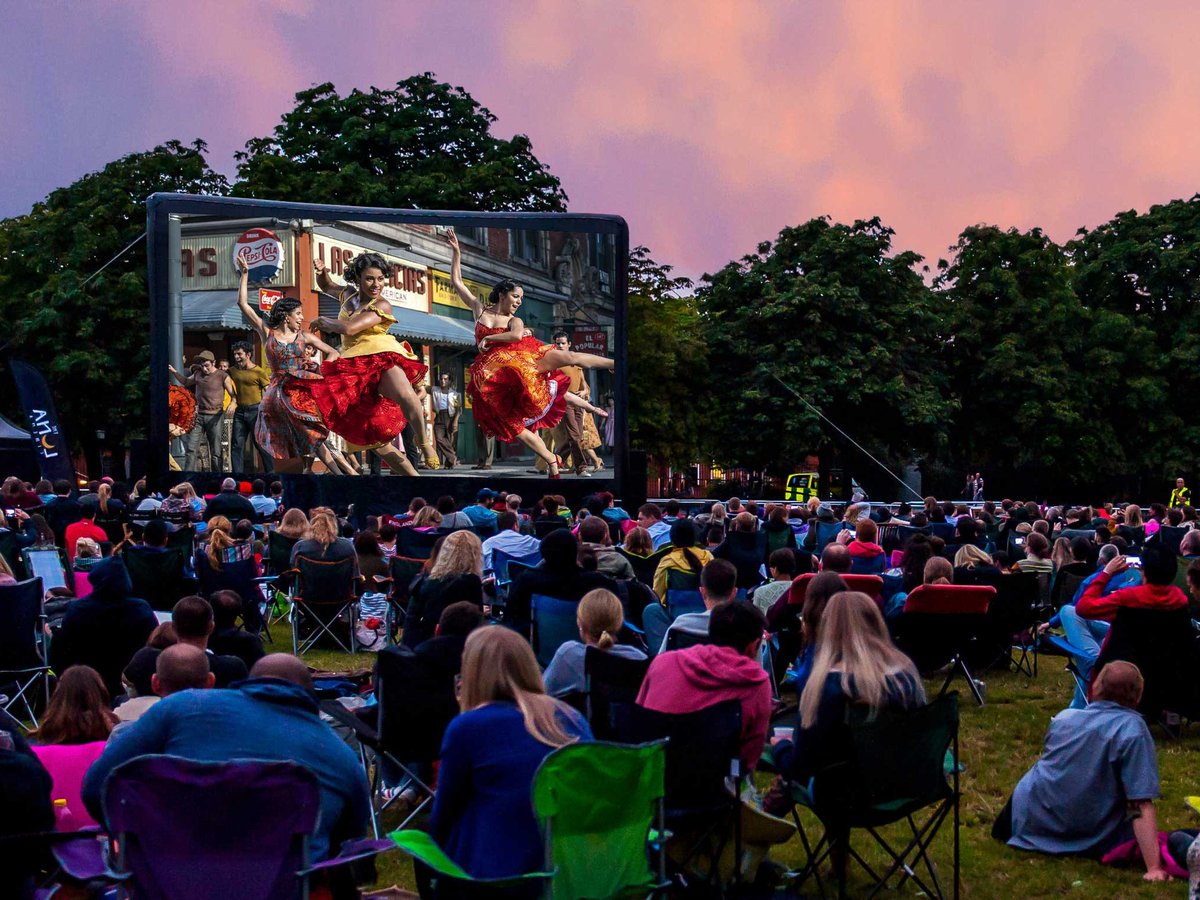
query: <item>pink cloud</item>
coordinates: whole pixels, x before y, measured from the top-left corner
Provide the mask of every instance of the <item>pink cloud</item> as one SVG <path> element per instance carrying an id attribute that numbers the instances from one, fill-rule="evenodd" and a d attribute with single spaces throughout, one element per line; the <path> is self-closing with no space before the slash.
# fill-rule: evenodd
<path id="1" fill-rule="evenodd" d="M 42 77 L 34 56 L 18 77 L 0 77 L 9 134 L 20 135 L 24 158 L 0 162 L 0 211 L 11 215 L 45 192 L 120 154 L 172 137 L 205 137 L 217 166 L 232 174 L 232 155 L 249 137 L 270 132 L 298 89 L 329 80 L 341 90 L 385 85 L 425 69 L 464 87 L 499 116 L 498 134 L 528 133 L 538 156 L 561 177 L 576 211 L 621 213 L 630 221 L 633 238 L 689 274 L 713 271 L 788 226 L 825 213 L 844 220 L 878 214 L 897 231 L 896 244 L 936 260 L 964 226 L 981 221 L 1025 228 L 1041 225 L 1059 241 L 1122 210 L 1195 193 L 1200 152 L 1200 70 L 1193 61 L 1200 8 L 1093 4 L 735 4 L 720 0 L 655 2 L 398 5 L 377 0 L 346 8 L 304 0 L 252 3 L 221 0 L 186 8 L 141 0 L 68 31 L 69 48 Z M 52 16 L 26 12 L 22 30 L 35 45 L 60 29 Z M 118 77 L 98 77 L 111 65 L 124 66 Z"/>

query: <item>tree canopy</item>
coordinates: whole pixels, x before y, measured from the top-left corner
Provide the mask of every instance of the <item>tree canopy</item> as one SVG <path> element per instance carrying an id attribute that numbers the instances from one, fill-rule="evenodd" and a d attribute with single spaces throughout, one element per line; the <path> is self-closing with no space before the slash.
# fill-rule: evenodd
<path id="1" fill-rule="evenodd" d="M 251 138 L 238 156 L 238 181 L 232 193 L 246 197 L 370 206 L 462 210 L 524 211 L 565 211 L 567 199 L 558 179 L 534 156 L 529 138 L 521 133 L 505 140 L 491 133 L 497 118 L 462 88 L 438 81 L 430 72 L 400 80 L 394 89 L 353 90 L 341 97 L 330 82 L 297 93 L 295 107 L 285 114 L 271 136 Z"/>
<path id="2" fill-rule="evenodd" d="M 721 437 L 711 449 L 718 462 L 790 472 L 806 454 L 834 444 L 835 436 L 797 395 L 853 433 L 860 442 L 896 462 L 917 451 L 936 448 L 939 423 L 954 410 L 942 393 L 936 351 L 936 323 L 931 295 L 915 268 L 921 257 L 911 252 L 892 253 L 893 232 L 876 218 L 844 225 L 817 218 L 782 230 L 775 241 L 761 243 L 755 252 L 707 277 L 696 293 L 708 338 L 709 362 L 702 401 L 711 406 L 715 419 L 713 431 Z"/>
<path id="3" fill-rule="evenodd" d="M 172 140 L 145 152 L 127 155 L 49 195 L 27 214 L 0 222 L 0 318 L 7 326 L 4 338 L 11 353 L 40 367 L 52 388 L 69 437 L 85 446 L 94 445 L 93 432 L 103 428 L 114 439 L 144 429 L 148 414 L 149 317 L 146 280 L 147 264 L 145 242 L 140 242 L 85 285 L 85 281 L 144 232 L 146 223 L 145 199 L 156 191 L 222 195 L 228 188 L 225 178 L 208 167 L 202 140 L 187 144 Z M 18 408 L 10 379 L 0 379 L 0 396 L 9 410 Z"/>

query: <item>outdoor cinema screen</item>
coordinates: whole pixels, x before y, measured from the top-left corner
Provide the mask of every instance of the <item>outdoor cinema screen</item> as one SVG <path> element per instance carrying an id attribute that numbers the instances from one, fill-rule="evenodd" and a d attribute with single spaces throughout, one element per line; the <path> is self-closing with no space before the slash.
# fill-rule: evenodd
<path id="1" fill-rule="evenodd" d="M 460 213 L 370 209 L 158 194 L 149 201 L 152 368 L 151 471 L 167 480 L 210 483 L 229 474 L 247 480 L 270 473 L 359 478 L 372 475 L 408 478 L 545 479 L 557 468 L 563 480 L 581 477 L 614 485 L 626 466 L 625 301 L 628 232 L 619 217 L 564 214 Z"/>

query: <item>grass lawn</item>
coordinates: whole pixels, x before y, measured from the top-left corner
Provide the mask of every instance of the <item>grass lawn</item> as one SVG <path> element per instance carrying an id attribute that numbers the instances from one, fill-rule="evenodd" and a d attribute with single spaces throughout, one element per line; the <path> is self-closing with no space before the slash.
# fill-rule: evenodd
<path id="1" fill-rule="evenodd" d="M 961 777 L 962 795 L 961 863 L 963 896 L 979 898 L 1044 897 L 1048 896 L 1178 898 L 1187 892 L 1179 882 L 1155 885 L 1142 882 L 1140 868 L 1116 869 L 1085 860 L 1052 858 L 1016 851 L 990 839 L 990 826 L 1018 780 L 1039 755 L 1049 718 L 1070 702 L 1071 684 L 1058 657 L 1042 657 L 1038 678 L 1031 680 L 1013 673 L 991 672 L 984 676 L 987 686 L 987 706 L 978 707 L 959 681 L 961 708 L 960 748 L 965 771 Z M 1200 820 L 1183 806 L 1183 796 L 1200 792 L 1200 773 L 1197 766 L 1200 730 L 1192 727 L 1179 742 L 1168 742 L 1155 727 L 1163 799 L 1158 802 L 1159 830 L 1200 826 Z M 394 852 L 378 859 L 379 887 L 395 884 L 413 889 L 412 868 L 408 858 Z M 312 667 L 338 671 L 372 666 L 371 654 L 350 655 L 315 650 L 304 657 Z M 935 857 L 944 886 L 948 886 L 951 852 L 949 821 L 936 842 Z M 799 866 L 803 861 L 799 839 L 794 839 L 774 855 L 784 863 Z M 866 849 L 869 836 L 855 834 L 855 848 Z M 810 837 L 820 833 L 813 818 Z M 941 684 L 928 683 L 933 691 Z"/>

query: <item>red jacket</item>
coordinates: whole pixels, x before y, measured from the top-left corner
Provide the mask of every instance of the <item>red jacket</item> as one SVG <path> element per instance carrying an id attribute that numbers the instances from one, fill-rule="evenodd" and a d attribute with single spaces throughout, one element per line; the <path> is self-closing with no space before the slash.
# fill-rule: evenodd
<path id="1" fill-rule="evenodd" d="M 765 743 L 771 708 L 771 697 L 767 674 L 758 662 L 743 655 L 733 648 L 710 645 L 698 645 L 684 649 L 660 654 L 651 663 L 637 699 L 639 705 L 656 711 L 675 714 L 692 712 L 729 699 L 740 699 L 742 708 L 742 728 L 741 761 L 746 772 L 756 767 Z"/>
<path id="2" fill-rule="evenodd" d="M 1176 609 L 1187 605 L 1187 598 L 1179 588 L 1173 585 L 1157 585 L 1145 583 L 1117 590 L 1104 597 L 1103 593 L 1111 576 L 1102 570 L 1088 586 L 1076 604 L 1076 613 L 1086 618 L 1113 621 L 1119 607 L 1167 610 Z"/>
<path id="3" fill-rule="evenodd" d="M 871 559 L 884 553 L 883 549 L 880 545 L 873 542 L 865 542 L 855 539 L 848 544 L 848 551 L 852 557 L 856 558 Z"/>

